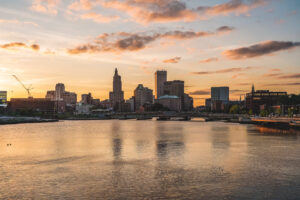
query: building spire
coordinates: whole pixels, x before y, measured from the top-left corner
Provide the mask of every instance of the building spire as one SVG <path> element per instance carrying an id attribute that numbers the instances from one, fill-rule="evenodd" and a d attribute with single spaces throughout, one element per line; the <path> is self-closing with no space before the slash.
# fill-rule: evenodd
<path id="1" fill-rule="evenodd" d="M 252 93 L 256 92 L 255 91 L 255 88 L 253 83 L 252 85 Z"/>
<path id="2" fill-rule="evenodd" d="M 115 68 L 115 75 L 118 75 L 118 70 L 119 69 Z"/>

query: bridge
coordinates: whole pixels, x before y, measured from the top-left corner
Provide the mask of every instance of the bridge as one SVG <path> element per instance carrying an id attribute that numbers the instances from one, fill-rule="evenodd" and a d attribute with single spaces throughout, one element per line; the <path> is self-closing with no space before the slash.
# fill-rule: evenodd
<path id="1" fill-rule="evenodd" d="M 155 118 L 157 118 L 157 120 L 172 120 L 185 121 L 190 120 L 193 118 L 201 118 L 205 119 L 205 121 L 228 120 L 233 120 L 237 121 L 241 118 L 248 118 L 247 115 L 235 114 L 216 113 L 192 112 L 182 112 L 178 113 L 172 112 L 130 112 L 126 113 L 122 112 L 123 113 L 110 113 L 106 114 L 106 117 L 108 117 L 112 119 L 130 119 L 145 120 Z"/>

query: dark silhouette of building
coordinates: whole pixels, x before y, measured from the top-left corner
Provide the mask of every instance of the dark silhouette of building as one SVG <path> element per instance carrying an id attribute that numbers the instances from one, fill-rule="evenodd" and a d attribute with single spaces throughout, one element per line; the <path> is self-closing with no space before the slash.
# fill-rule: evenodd
<path id="1" fill-rule="evenodd" d="M 229 87 L 211 87 L 211 111 L 220 112 L 224 111 L 227 106 L 228 108 L 229 102 Z"/>
<path id="2" fill-rule="evenodd" d="M 110 101 L 113 107 L 117 106 L 117 104 L 124 102 L 124 92 L 122 90 L 122 86 L 121 77 L 118 73 L 118 71 L 116 67 L 115 72 L 113 79 L 113 91 L 109 93 Z"/>
<path id="3" fill-rule="evenodd" d="M 168 110 L 173 111 L 180 112 L 182 109 L 182 103 L 181 98 L 178 98 L 180 97 L 173 95 L 174 96 L 167 95 L 163 95 L 165 96 L 162 96 L 157 99 L 156 98 L 156 103 L 160 104 L 164 107 L 170 109 Z"/>
<path id="4" fill-rule="evenodd" d="M 167 71 L 161 70 L 163 71 L 159 71 L 159 70 L 155 72 L 155 97 L 158 98 L 159 98 L 159 97 L 164 95 L 164 84 L 167 80 Z"/>
<path id="5" fill-rule="evenodd" d="M 91 105 L 93 102 L 93 98 L 91 94 L 92 93 L 87 93 L 89 94 L 82 94 L 81 97 L 81 103 L 83 104 L 87 104 Z"/>
<path id="6" fill-rule="evenodd" d="M 214 101 L 218 100 L 219 101 L 228 102 L 229 100 L 229 87 L 212 87 L 211 90 L 211 100 Z"/>
<path id="7" fill-rule="evenodd" d="M 62 101 L 53 101 L 49 99 L 43 98 L 12 98 L 8 104 L 8 106 L 9 110 L 13 112 L 22 111 L 34 111 L 46 113 L 50 114 L 58 112 L 63 113 L 61 112 L 65 112 L 65 103 Z"/>
<path id="8" fill-rule="evenodd" d="M 184 95 L 184 105 L 183 110 L 185 111 L 189 111 L 193 110 L 193 98 L 187 94 L 185 92 Z"/>
<path id="9" fill-rule="evenodd" d="M 7 91 L 0 91 L 0 106 L 2 103 L 2 105 L 7 103 Z"/>
<path id="10" fill-rule="evenodd" d="M 245 103 L 246 103 L 246 107 L 248 110 L 252 110 L 253 113 L 259 113 L 260 110 L 264 109 L 268 109 L 273 106 L 279 103 L 281 97 L 286 96 L 287 96 L 287 92 L 272 92 L 268 90 L 255 90 L 253 84 L 252 89 L 252 91 L 251 92 L 246 94 Z"/>

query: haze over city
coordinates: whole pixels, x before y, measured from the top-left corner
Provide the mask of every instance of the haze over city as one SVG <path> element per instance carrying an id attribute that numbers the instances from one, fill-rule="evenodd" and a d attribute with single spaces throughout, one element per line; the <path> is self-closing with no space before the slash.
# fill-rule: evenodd
<path id="1" fill-rule="evenodd" d="M 193 97 L 195 106 L 204 104 L 204 99 L 210 96 L 210 86 L 230 86 L 230 99 L 236 99 L 250 91 L 252 83 L 259 89 L 269 89 L 273 91 L 286 91 L 290 93 L 299 93 L 300 77 L 299 59 L 300 53 L 300 29 L 299 22 L 300 2 L 296 0 L 283 1 L 271 0 L 215 0 L 207 1 L 191 0 L 187 1 L 167 0 L 78 0 L 74 1 L 50 0 L 23 0 L 13 1 L 5 0 L 0 3 L 0 90 L 8 90 L 8 97 L 26 97 L 26 92 L 10 74 L 16 74 L 26 85 L 30 85 L 34 88 L 31 92 L 34 97 L 44 97 L 47 90 L 53 89 L 56 83 L 63 82 L 68 90 L 79 94 L 91 92 L 93 96 L 101 99 L 108 99 L 112 86 L 112 77 L 117 66 L 122 77 L 124 95 L 126 99 L 131 97 L 135 88 L 141 83 L 145 86 L 154 89 L 154 72 L 159 69 L 167 70 L 170 80 L 185 80 L 185 91 Z"/>

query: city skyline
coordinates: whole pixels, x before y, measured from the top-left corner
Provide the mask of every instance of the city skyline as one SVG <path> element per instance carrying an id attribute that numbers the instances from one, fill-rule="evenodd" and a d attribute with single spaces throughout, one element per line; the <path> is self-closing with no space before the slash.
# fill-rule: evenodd
<path id="1" fill-rule="evenodd" d="M 210 97 L 210 88 L 214 86 L 230 86 L 230 99 L 237 99 L 251 90 L 251 85 L 255 83 L 256 89 L 269 89 L 273 91 L 286 91 L 290 93 L 300 93 L 299 86 L 300 71 L 298 57 L 300 56 L 299 43 L 300 28 L 298 22 L 300 5 L 299 1 L 252 0 L 250 1 L 228 0 L 204 2 L 194 1 L 177 1 L 173 0 L 159 1 L 152 0 L 124 1 L 111 0 L 107 1 L 101 1 L 83 0 L 79 1 L 42 0 L 22 1 L 1 1 L 0 16 L 0 29 L 1 33 L 0 46 L 0 90 L 8 90 L 8 97 L 26 97 L 26 92 L 10 75 L 15 74 L 27 85 L 33 85 L 32 96 L 37 97 L 44 97 L 46 91 L 50 89 L 57 83 L 63 82 L 69 90 L 81 94 L 91 92 L 93 96 L 102 100 L 109 98 L 109 93 L 112 89 L 111 78 L 117 66 L 122 75 L 124 98 L 129 99 L 138 84 L 142 84 L 146 87 L 155 90 L 154 72 L 160 68 L 168 71 L 169 80 L 184 80 L 186 93 L 192 95 L 196 106 L 204 104 L 204 99 Z"/>

